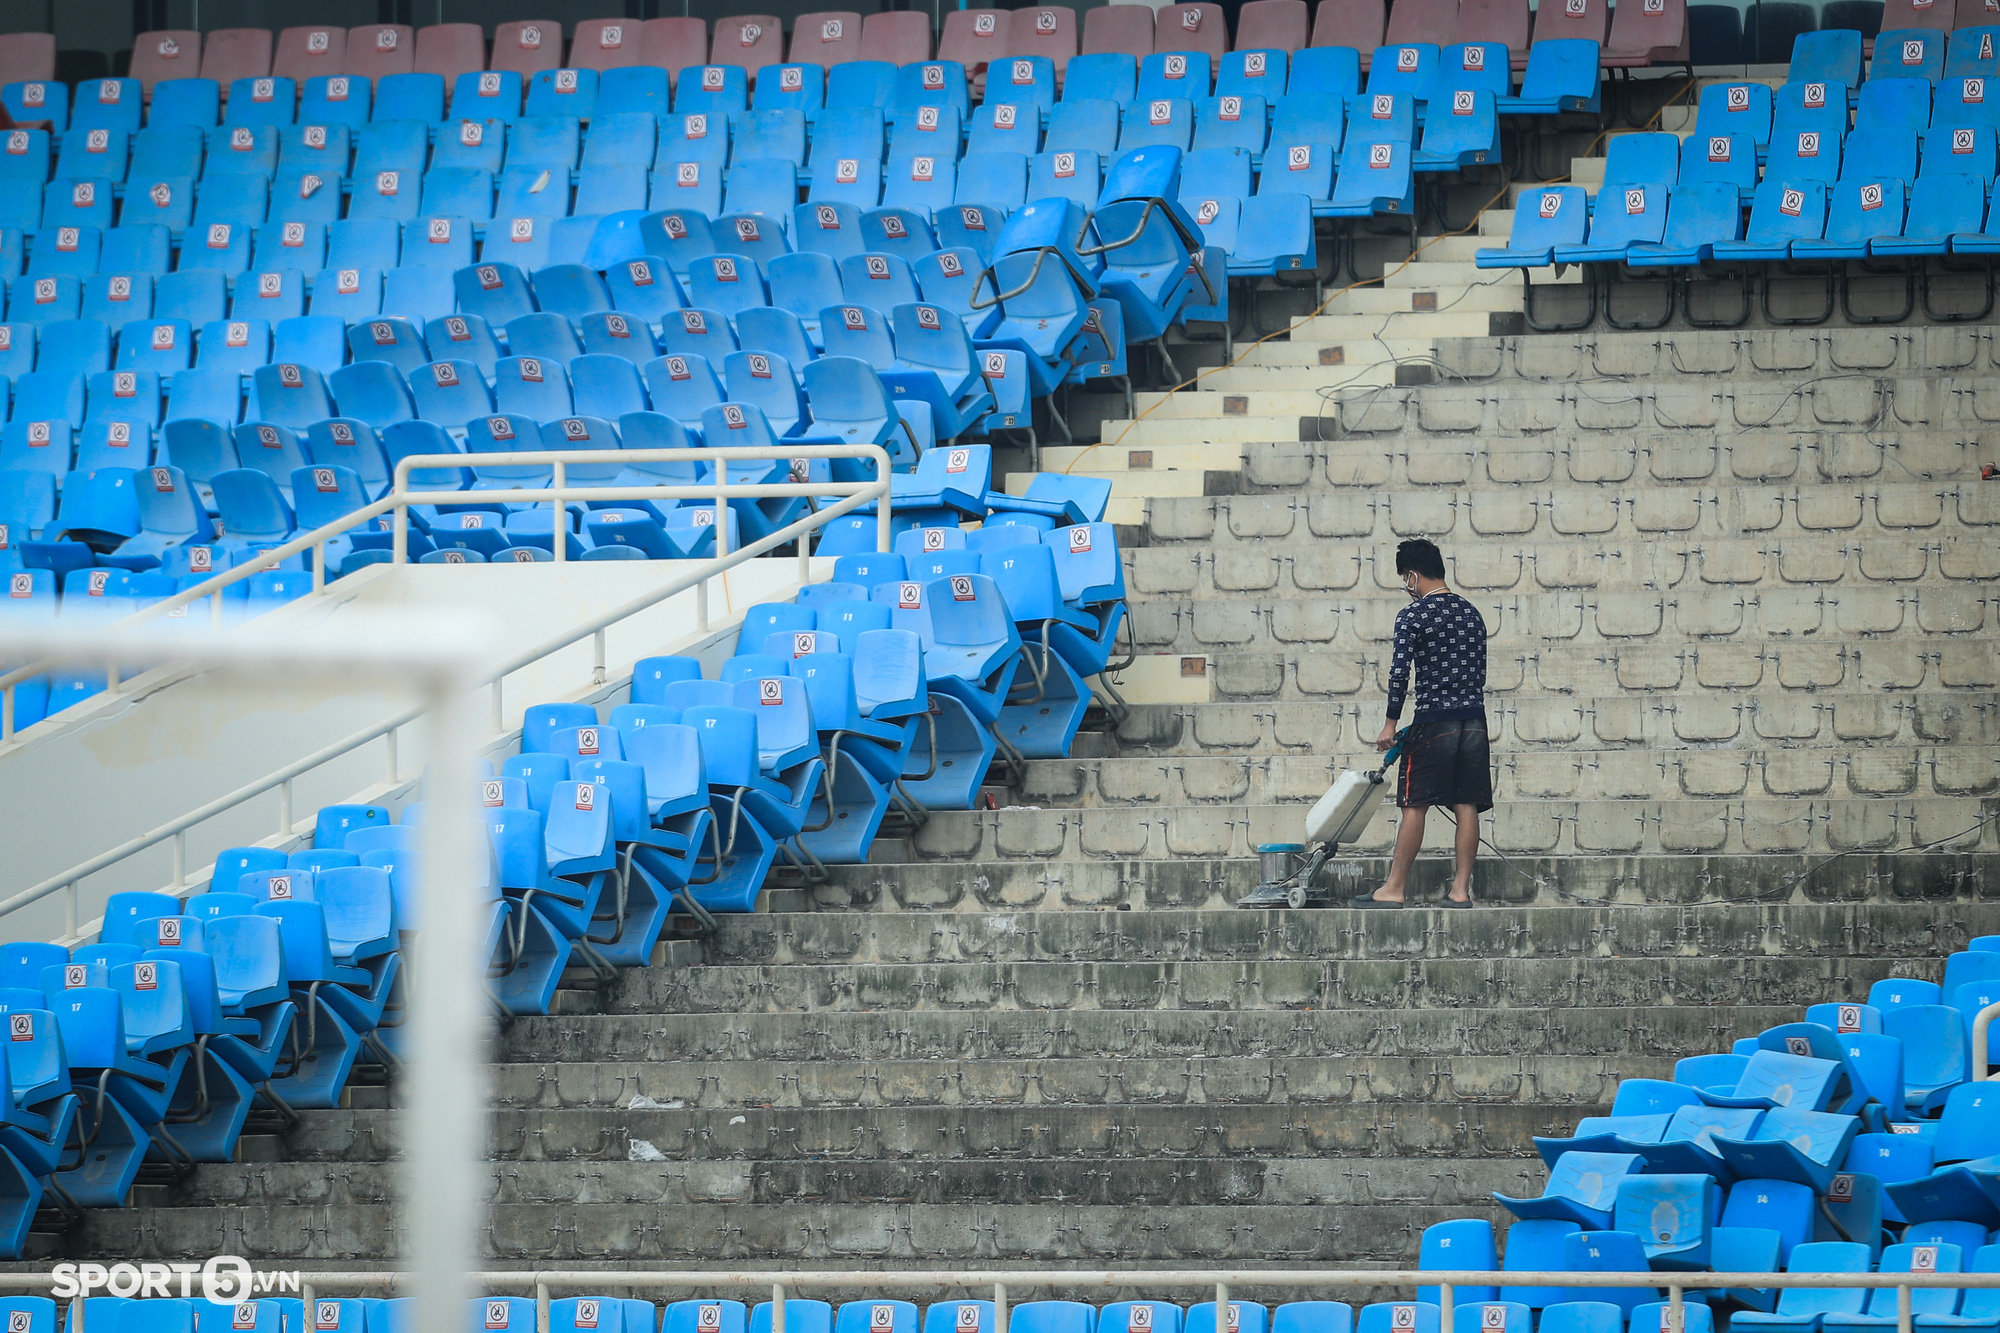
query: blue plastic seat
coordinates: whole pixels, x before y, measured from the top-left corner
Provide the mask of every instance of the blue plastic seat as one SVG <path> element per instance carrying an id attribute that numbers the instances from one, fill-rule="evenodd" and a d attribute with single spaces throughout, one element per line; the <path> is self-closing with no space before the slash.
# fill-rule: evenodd
<path id="1" fill-rule="evenodd" d="M 1496 98 L 1497 108 L 1503 114 L 1552 115 L 1573 112 L 1597 112 L 1601 101 L 1601 79 L 1598 42 L 1575 38 L 1543 38 L 1532 43 L 1519 94 Z M 1764 141 L 1769 137 L 1769 89 L 1756 84 L 1765 95 Z"/>
<path id="2" fill-rule="evenodd" d="M 1732 1326 L 1748 1329 L 1817 1330 L 1828 1316 L 1862 1314 L 1869 1294 L 1862 1288 L 1793 1288 L 1782 1291 L 1775 1312 L 1743 1311 L 1732 1317 Z M 1786 1267 L 1793 1272 L 1840 1273 L 1864 1273 L 1871 1270 L 1871 1257 L 1868 1245 L 1848 1242 L 1815 1242 L 1797 1246 L 1791 1253 Z"/>
<path id="3" fill-rule="evenodd" d="M 1687 182 L 1684 158 L 1683 183 L 1669 191 L 1667 227 L 1660 245 L 1636 244 L 1629 247 L 1627 263 L 1635 267 L 1668 267 L 1696 265 L 1710 257 L 1715 242 L 1742 238 L 1743 222 L 1738 186 L 1724 181 L 1706 180 Z"/>
<path id="4" fill-rule="evenodd" d="M 1547 186 L 1525 193 L 1514 214 L 1513 231 L 1505 248 L 1481 249 L 1475 255 L 1475 264 L 1480 269 L 1545 267 L 1551 263 L 1556 246 L 1575 247 L 1583 245 L 1588 216 L 1588 198 L 1583 188 L 1575 186 Z"/>
<path id="5" fill-rule="evenodd" d="M 1854 130 L 1901 128 L 1921 132 L 1930 126 L 1933 88 L 1931 80 L 1921 77 L 1877 76 L 1860 86 Z"/>
<path id="6" fill-rule="evenodd" d="M 1695 132 L 1696 139 L 1719 135 L 1746 135 L 1759 151 L 1769 142 L 1774 104 L 1773 92 L 1768 85 L 1750 83 L 1710 84 L 1699 93 Z"/>

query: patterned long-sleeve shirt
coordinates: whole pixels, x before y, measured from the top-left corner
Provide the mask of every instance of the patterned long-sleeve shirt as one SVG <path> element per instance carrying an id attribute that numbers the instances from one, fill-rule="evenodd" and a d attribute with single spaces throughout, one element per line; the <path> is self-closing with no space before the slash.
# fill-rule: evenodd
<path id="1" fill-rule="evenodd" d="M 1402 714 L 1412 664 L 1418 676 L 1413 724 L 1440 720 L 1483 718 L 1487 639 L 1483 619 L 1471 602 L 1453 592 L 1442 590 L 1420 597 L 1400 611 L 1396 619 L 1386 714 L 1391 723 Z"/>

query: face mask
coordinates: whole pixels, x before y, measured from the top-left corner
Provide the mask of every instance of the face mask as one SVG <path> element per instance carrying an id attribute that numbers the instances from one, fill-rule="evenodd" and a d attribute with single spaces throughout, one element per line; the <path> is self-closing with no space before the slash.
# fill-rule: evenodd
<path id="1" fill-rule="evenodd" d="M 1406 576 L 1404 584 L 1404 590 L 1407 596 L 1413 600 L 1419 598 L 1420 594 L 1417 587 L 1414 576 Z"/>

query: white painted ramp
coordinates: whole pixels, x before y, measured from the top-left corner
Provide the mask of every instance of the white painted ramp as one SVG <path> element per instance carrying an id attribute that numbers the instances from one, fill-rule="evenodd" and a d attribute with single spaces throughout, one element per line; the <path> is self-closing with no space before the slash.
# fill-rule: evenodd
<path id="1" fill-rule="evenodd" d="M 254 686 L 157 669 L 23 732 L 0 756 L 0 898 L 13 895 L 312 754 L 379 725 L 414 704 L 414 697 L 379 688 L 268 680 Z M 374 566 L 260 620 L 262 626 L 332 622 L 385 609 L 408 612 L 436 606 L 488 617 L 505 662 L 555 640 L 687 573 L 681 562 Z M 698 629 L 697 590 L 687 590 L 617 622 L 603 633 L 606 678 L 616 682 L 641 657 L 675 652 L 703 656 L 712 671 L 731 650 L 744 609 L 758 602 L 791 600 L 800 584 L 800 562 L 790 557 L 746 561 L 709 581 L 709 631 Z M 595 647 L 589 635 L 506 677 L 494 740 L 519 727 L 525 707 L 580 696 L 593 690 Z M 318 805 L 385 790 L 391 746 L 377 739 L 295 781 L 290 808 L 302 825 Z M 187 834 L 185 868 L 206 867 L 221 848 L 270 839 L 280 828 L 280 801 L 274 792 L 207 822 Z M 175 876 L 171 840 L 84 881 L 78 907 L 79 922 L 94 918 L 109 892 L 165 887 Z M 5 918 L 4 939 L 50 939 L 66 927 L 62 894 Z M 405 785 L 422 772 L 421 724 L 396 734 L 396 772 Z M 815 577 L 827 577 L 833 561 L 814 560 Z M 490 689 L 479 703 L 490 718 Z"/>

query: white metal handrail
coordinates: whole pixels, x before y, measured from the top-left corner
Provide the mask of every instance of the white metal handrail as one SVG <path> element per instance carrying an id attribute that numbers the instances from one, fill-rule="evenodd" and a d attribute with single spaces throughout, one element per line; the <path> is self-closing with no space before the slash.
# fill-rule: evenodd
<path id="1" fill-rule="evenodd" d="M 848 492 L 843 498 L 735 551 L 698 561 L 656 562 L 692 567 L 648 591 L 507 659 L 475 682 L 491 688 L 492 729 L 501 732 L 504 677 L 589 637 L 594 640 L 593 684 L 606 683 L 605 634 L 611 626 L 693 587 L 696 592 L 697 631 L 709 630 L 708 581 L 738 565 L 795 540 L 801 543 L 801 580 L 809 567 L 803 541 L 809 531 L 876 499 L 878 549 L 888 549 L 890 464 L 886 451 L 872 443 L 727 450 L 572 451 L 571 461 L 645 460 L 651 454 L 712 460 L 723 454 L 741 458 L 858 457 L 875 459 L 877 480 L 871 482 L 672 486 L 644 489 L 643 498 L 680 498 L 678 492 L 695 492 L 724 504 L 737 493 L 824 496 L 839 488 Z M 395 733 L 422 712 L 409 708 L 0 901 L 0 919 L 65 889 L 65 936 L 78 936 L 77 890 L 81 880 L 172 838 L 174 844 L 174 891 L 185 888 L 185 834 L 191 828 L 273 790 L 280 792 L 279 835 L 293 836 L 292 781 L 379 738 L 389 738 L 390 782 L 396 782 Z M 393 508 L 402 516 L 409 504 L 461 503 L 470 492 L 414 492 L 398 489 L 379 501 L 273 551 L 272 555 L 319 545 L 355 524 Z M 222 589 L 258 571 L 243 565 L 169 599 L 183 604 L 207 596 L 219 597 Z M 0 698 L 11 724 L 13 680 L 37 669 L 29 666 L 0 679 Z M 165 601 L 108 626 L 115 631 L 168 609 Z M 579 497 L 608 498 L 605 489 L 576 488 Z M 404 460 L 417 467 L 439 466 L 432 457 Z M 540 462 L 563 454 L 543 453 L 518 456 Z M 548 498 L 544 490 L 519 492 L 526 498 Z M 508 497 L 516 493 L 487 491 L 481 497 Z M 407 467 L 398 470 L 398 487 L 405 483 Z"/>
<path id="2" fill-rule="evenodd" d="M 1452 1333 L 1458 1290 L 1466 1288 L 1534 1287 L 1667 1290 L 1662 1333 L 1685 1329 L 1684 1300 L 1689 1289 L 1897 1289 L 1900 1333 L 1912 1333 L 1912 1291 L 1919 1289 L 1989 1289 L 2000 1287 L 2000 1273 L 1542 1272 L 1343 1269 L 1233 1270 L 919 1270 L 901 1271 L 677 1270 L 490 1270 L 467 1275 L 481 1292 L 533 1291 L 538 1305 L 537 1333 L 549 1333 L 549 1303 L 557 1294 L 600 1295 L 610 1291 L 756 1291 L 772 1300 L 771 1333 L 785 1333 L 785 1301 L 794 1291 L 906 1291 L 925 1288 L 963 1289 L 994 1303 L 993 1333 L 1006 1333 L 1010 1289 L 1076 1293 L 1173 1288 L 1211 1289 L 1218 1308 L 1228 1308 L 1233 1290 L 1269 1289 L 1437 1287 L 1440 1333 Z M 393 1271 L 300 1272 L 301 1295 L 308 1308 L 318 1294 L 393 1289 L 409 1283 L 409 1274 Z M 53 1284 L 49 1274 L 0 1273 L 0 1292 L 41 1292 Z"/>

